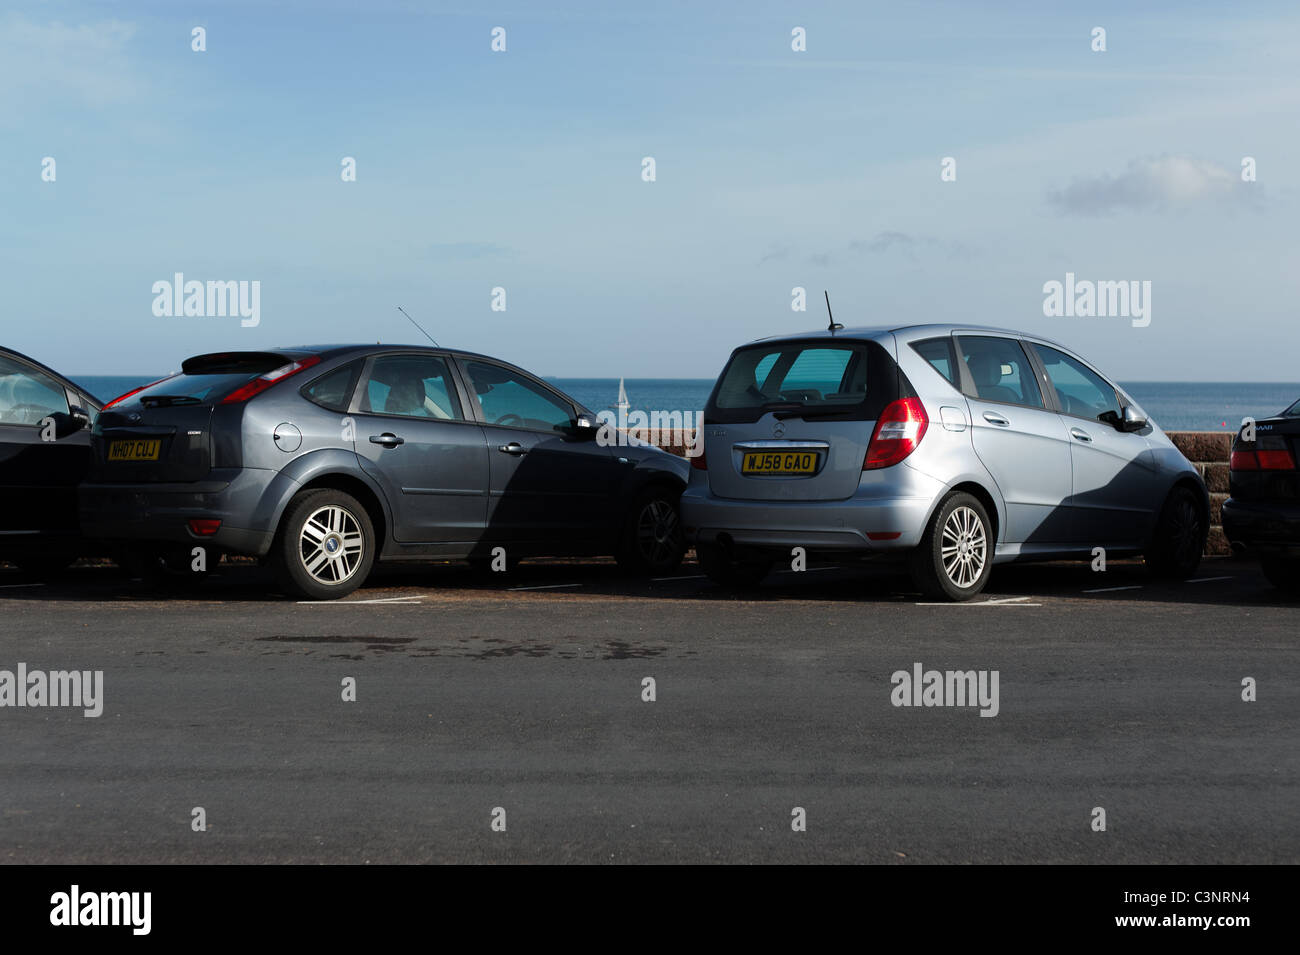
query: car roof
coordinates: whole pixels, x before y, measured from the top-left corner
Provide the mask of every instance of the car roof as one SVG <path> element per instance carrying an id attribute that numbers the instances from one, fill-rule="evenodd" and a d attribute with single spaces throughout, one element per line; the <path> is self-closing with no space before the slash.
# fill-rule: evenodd
<path id="1" fill-rule="evenodd" d="M 981 333 L 1012 336 L 1042 342 L 1070 351 L 1068 347 L 1044 336 L 1014 329 L 974 324 L 929 323 L 900 326 L 873 326 L 847 327 L 834 330 L 823 328 L 800 333 L 763 337 L 746 344 L 750 345 L 774 342 L 824 339 L 828 341 L 842 339 L 880 341 L 892 336 L 905 343 L 957 333 Z"/>

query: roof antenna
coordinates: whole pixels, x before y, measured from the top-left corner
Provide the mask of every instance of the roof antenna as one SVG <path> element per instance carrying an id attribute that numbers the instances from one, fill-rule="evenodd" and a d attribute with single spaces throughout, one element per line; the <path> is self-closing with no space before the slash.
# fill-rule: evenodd
<path id="1" fill-rule="evenodd" d="M 824 290 L 829 320 L 828 331 L 833 335 L 835 331 L 843 329 L 844 325 L 834 322 L 830 304 L 828 292 Z"/>
<path id="2" fill-rule="evenodd" d="M 421 333 L 433 343 L 435 347 L 442 347 L 420 326 L 415 321 L 399 304 L 397 308 Z"/>

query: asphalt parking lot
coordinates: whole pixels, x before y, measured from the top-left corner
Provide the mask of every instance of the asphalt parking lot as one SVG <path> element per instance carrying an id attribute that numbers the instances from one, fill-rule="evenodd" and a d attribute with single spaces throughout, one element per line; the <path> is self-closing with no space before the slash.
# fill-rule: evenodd
<path id="1" fill-rule="evenodd" d="M 757 592 L 722 593 L 688 563 L 669 579 L 629 581 L 608 562 L 525 562 L 509 575 L 481 575 L 456 564 L 385 569 L 344 602 L 312 603 L 275 596 L 259 568 L 232 566 L 196 586 L 161 589 L 102 566 L 77 568 L 53 585 L 0 569 L 1 668 L 103 670 L 103 715 L 93 719 L 72 708 L 0 708 L 0 860 L 8 862 L 512 862 L 1251 863 L 1300 861 L 1300 696 L 1296 601 L 1273 590 L 1250 562 L 1208 558 L 1192 582 L 1157 584 L 1134 562 L 1112 562 L 1105 574 L 1067 563 L 997 569 L 989 591 L 972 604 L 926 605 L 895 574 L 868 568 L 820 568 L 773 575 Z M 998 671 L 998 714 L 985 719 L 974 706 L 893 706 L 891 673 L 923 669 Z M 1242 679 L 1257 680 L 1257 701 L 1242 701 Z M 207 831 L 193 831 L 194 808 L 203 807 Z M 792 830 L 795 807 L 805 810 L 806 831 Z M 1105 809 L 1106 831 L 1094 831 L 1095 808 Z M 346 679 L 355 679 L 355 702 L 342 700 Z"/>

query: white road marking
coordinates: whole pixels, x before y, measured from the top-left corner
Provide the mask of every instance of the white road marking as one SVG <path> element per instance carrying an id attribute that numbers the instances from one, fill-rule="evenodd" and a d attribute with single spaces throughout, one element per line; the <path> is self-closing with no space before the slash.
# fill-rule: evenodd
<path id="1" fill-rule="evenodd" d="M 960 606 L 964 607 L 983 606 L 1028 607 L 1040 607 L 1042 603 L 1024 603 L 1031 598 L 1026 597 L 998 598 L 975 602 L 917 602 L 915 606 Z"/>
<path id="2" fill-rule="evenodd" d="M 583 583 L 568 583 L 564 584 L 540 585 L 508 588 L 512 591 L 522 591 L 548 589 L 569 588 L 582 587 Z"/>
<path id="3" fill-rule="evenodd" d="M 0 589 L 10 589 L 21 588 L 40 587 L 45 586 L 45 583 L 34 582 L 36 583 L 13 584 L 7 585 L 0 585 Z"/>
<path id="4" fill-rule="evenodd" d="M 297 601 L 298 604 L 309 605 L 321 605 L 342 606 L 372 604 L 394 604 L 417 603 L 425 599 L 421 596 L 402 596 L 404 597 L 380 598 L 347 601 L 335 600 L 318 601 L 306 600 Z"/>
<path id="5" fill-rule="evenodd" d="M 1188 583 L 1210 582 L 1234 579 L 1230 574 L 1229 576 L 1225 576 L 1191 579 L 1184 582 Z"/>
<path id="6" fill-rule="evenodd" d="M 659 582 L 685 580 L 702 579 L 706 579 L 707 575 L 700 574 L 702 575 L 693 575 L 670 577 L 652 578 L 652 582 Z"/>
<path id="7" fill-rule="evenodd" d="M 1100 593 L 1122 591 L 1129 590 L 1142 589 L 1142 585 L 1130 585 L 1128 586 L 1122 586 L 1085 590 L 1081 593 Z"/>

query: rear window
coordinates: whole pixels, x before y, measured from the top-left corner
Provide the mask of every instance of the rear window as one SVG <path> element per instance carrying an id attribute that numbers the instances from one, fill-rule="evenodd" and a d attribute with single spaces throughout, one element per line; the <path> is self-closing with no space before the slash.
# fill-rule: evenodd
<path id="1" fill-rule="evenodd" d="M 357 360 L 317 378 L 303 387 L 300 393 L 306 398 L 314 403 L 331 411 L 342 412 L 346 410 L 362 363 Z"/>
<path id="2" fill-rule="evenodd" d="M 953 356 L 951 336 L 914 342 L 911 347 L 953 386 L 959 387 L 958 375 Z"/>
<path id="3" fill-rule="evenodd" d="M 152 385 L 133 396 L 131 400 L 147 404 L 203 404 L 215 402 L 257 377 L 290 363 L 294 359 L 271 353 L 231 353 L 199 356 L 186 360 L 182 366 L 182 373 Z"/>
<path id="4" fill-rule="evenodd" d="M 706 420 L 722 423 L 752 422 L 769 412 L 792 412 L 809 416 L 872 420 L 899 394 L 899 371 L 887 352 L 875 342 L 831 342 L 819 340 L 812 342 L 783 341 L 746 347 L 735 351 L 719 379 L 706 409 Z"/>

